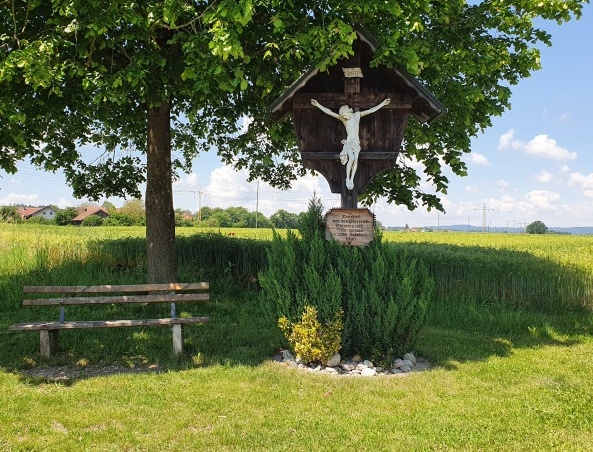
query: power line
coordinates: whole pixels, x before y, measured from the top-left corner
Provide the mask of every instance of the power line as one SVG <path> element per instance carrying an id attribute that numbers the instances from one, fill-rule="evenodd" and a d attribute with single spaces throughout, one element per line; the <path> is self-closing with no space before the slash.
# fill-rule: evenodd
<path id="1" fill-rule="evenodd" d="M 483 207 L 481 208 L 474 208 L 469 210 L 482 210 L 483 214 L 482 227 L 482 232 L 486 232 L 486 227 L 487 223 L 486 212 L 489 211 L 495 211 L 500 209 L 498 209 L 486 208 L 485 203 L 483 203 Z"/>

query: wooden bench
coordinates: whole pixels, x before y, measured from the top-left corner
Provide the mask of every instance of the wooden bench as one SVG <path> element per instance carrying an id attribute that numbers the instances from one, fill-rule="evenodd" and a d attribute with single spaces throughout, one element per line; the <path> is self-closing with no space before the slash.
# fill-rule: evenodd
<path id="1" fill-rule="evenodd" d="M 19 323 L 9 326 L 9 331 L 40 331 L 40 350 L 43 357 L 50 358 L 57 348 L 59 330 L 85 328 L 102 328 L 165 325 L 172 326 L 174 354 L 180 354 L 183 350 L 183 344 L 182 325 L 188 324 L 205 323 L 209 321 L 209 317 L 200 317 L 178 318 L 176 314 L 176 303 L 197 302 L 204 302 L 209 300 L 208 290 L 210 285 L 206 282 L 193 283 L 148 284 L 134 285 L 67 286 L 25 286 L 22 291 L 26 294 L 39 294 L 50 298 L 33 298 L 22 301 L 24 306 L 60 306 L 59 321 Z M 75 305 L 125 304 L 126 303 L 150 304 L 159 303 L 171 303 L 171 316 L 167 318 L 128 320 L 87 321 L 65 321 L 65 306 Z"/>

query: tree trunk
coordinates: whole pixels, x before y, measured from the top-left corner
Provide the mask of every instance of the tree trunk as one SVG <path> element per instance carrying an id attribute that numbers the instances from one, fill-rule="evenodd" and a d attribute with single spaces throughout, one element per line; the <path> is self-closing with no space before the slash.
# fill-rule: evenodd
<path id="1" fill-rule="evenodd" d="M 175 247 L 175 223 L 172 188 L 171 138 L 170 121 L 170 104 L 167 100 L 162 105 L 148 109 L 147 118 L 147 176 L 145 201 L 146 213 L 146 231 L 148 274 L 148 283 L 158 283 L 177 282 L 177 259 Z"/>

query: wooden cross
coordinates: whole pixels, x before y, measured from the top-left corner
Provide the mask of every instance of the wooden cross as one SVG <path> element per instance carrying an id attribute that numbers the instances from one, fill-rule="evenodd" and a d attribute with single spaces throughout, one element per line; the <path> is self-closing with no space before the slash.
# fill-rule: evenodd
<path id="1" fill-rule="evenodd" d="M 303 161 L 306 166 L 322 174 L 328 181 L 332 193 L 341 193 L 341 208 L 357 208 L 357 197 L 364 192 L 371 179 L 381 172 L 393 167 L 397 158 L 409 112 L 412 107 L 411 99 L 402 93 L 361 93 L 361 80 L 364 76 L 362 69 L 357 66 L 343 66 L 344 89 L 342 93 L 299 93 L 294 96 L 292 110 L 294 120 L 307 122 L 307 127 L 301 127 L 297 134 L 297 138 Z M 346 137 L 345 128 L 340 122 L 320 112 L 316 112 L 311 104 L 311 99 L 316 99 L 320 104 L 335 112 L 342 106 L 347 105 L 355 111 L 366 110 L 379 104 L 387 98 L 391 98 L 391 103 L 383 107 L 378 111 L 361 119 L 359 137 L 361 149 L 358 159 L 358 166 L 354 179 L 354 189 L 350 190 L 346 187 L 346 167 L 339 161 L 342 142 Z"/>

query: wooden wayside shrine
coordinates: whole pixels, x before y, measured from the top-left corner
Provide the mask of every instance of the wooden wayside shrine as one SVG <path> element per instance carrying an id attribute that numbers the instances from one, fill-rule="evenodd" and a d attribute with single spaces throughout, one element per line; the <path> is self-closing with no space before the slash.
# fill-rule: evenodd
<path id="1" fill-rule="evenodd" d="M 374 176 L 394 166 L 400 150 L 409 115 L 422 123 L 429 123 L 446 112 L 446 108 L 412 76 L 399 68 L 375 67 L 371 68 L 370 64 L 377 47 L 373 38 L 362 30 L 356 29 L 357 38 L 353 44 L 354 55 L 340 61 L 323 73 L 313 66 L 290 86 L 288 90 L 273 103 L 270 109 L 273 118 L 279 122 L 291 114 L 295 129 L 297 141 L 304 165 L 323 175 L 328 182 L 332 193 L 341 193 L 341 207 L 348 209 L 357 208 L 357 196 L 365 192 L 368 184 Z M 335 113 L 345 104 L 355 112 L 367 110 L 378 105 L 386 99 L 390 99 L 390 103 L 371 114 L 360 118 L 359 129 L 360 152 L 358 156 L 358 166 L 353 178 L 355 187 L 349 190 L 346 185 L 346 167 L 339 159 L 347 135 L 344 124 L 312 105 L 312 98 Z"/>

